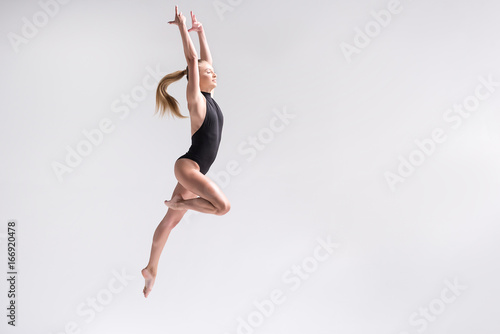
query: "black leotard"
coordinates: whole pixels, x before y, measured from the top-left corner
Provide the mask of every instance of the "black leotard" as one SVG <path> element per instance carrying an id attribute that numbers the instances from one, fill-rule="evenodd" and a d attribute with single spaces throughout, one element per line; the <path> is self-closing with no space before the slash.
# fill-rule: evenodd
<path id="1" fill-rule="evenodd" d="M 206 100 L 206 114 L 203 122 L 201 126 L 191 137 L 192 143 L 187 153 L 186 153 L 177 159 L 186 158 L 193 160 L 199 165 L 201 173 L 206 174 L 216 157 L 221 139 L 223 123 L 223 115 L 216 101 L 212 98 L 210 93 L 201 91 Z"/>

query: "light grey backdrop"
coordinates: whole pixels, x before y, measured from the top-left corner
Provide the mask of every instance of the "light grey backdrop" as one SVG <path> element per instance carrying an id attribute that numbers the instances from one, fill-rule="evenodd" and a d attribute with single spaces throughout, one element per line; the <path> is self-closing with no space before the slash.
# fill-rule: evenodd
<path id="1" fill-rule="evenodd" d="M 257 333 L 376 334 L 455 333 L 498 333 L 499 263 L 500 138 L 499 107 L 500 86 L 499 3 L 492 0 L 310 1 L 66 1 L 1 1 L 1 133 L 0 264 L 6 277 L 7 221 L 18 221 L 17 328 L 7 325 L 7 281 L 0 279 L 1 333 Z M 186 67 L 178 28 L 169 24 L 177 3 L 190 25 L 189 10 L 193 10 L 205 28 L 219 79 L 214 95 L 226 118 L 219 154 L 208 175 L 219 184 L 232 203 L 232 210 L 222 217 L 191 213 L 173 230 L 162 254 L 155 288 L 146 300 L 142 293 L 144 282 L 139 272 L 147 263 L 154 230 L 166 211 L 163 201 L 169 199 L 176 182 L 173 173 L 174 160 L 190 147 L 189 121 L 154 117 L 155 87 L 162 76 Z M 185 78 L 169 88 L 186 116 Z M 79 160 L 74 156 L 66 161 L 72 150 L 86 154 Z M 199 51 L 196 32 L 190 35 Z"/>

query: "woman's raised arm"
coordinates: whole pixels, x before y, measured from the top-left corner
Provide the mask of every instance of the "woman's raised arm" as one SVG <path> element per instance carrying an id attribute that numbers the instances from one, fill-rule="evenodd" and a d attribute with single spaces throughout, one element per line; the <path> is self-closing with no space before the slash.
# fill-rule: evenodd
<path id="1" fill-rule="evenodd" d="M 212 64 L 212 59 L 207 40 L 201 22 L 197 21 L 196 17 L 193 12 L 192 10 L 191 12 L 192 24 L 192 28 L 189 29 L 188 32 L 194 31 L 198 32 L 199 41 L 200 47 L 200 59 L 207 61 L 211 66 Z"/>
<path id="2" fill-rule="evenodd" d="M 197 53 L 193 43 L 189 35 L 188 30 L 185 23 L 186 19 L 182 14 L 182 12 L 179 13 L 178 6 L 175 6 L 175 21 L 170 21 L 167 23 L 177 25 L 179 28 L 183 44 L 183 47 L 186 59 L 188 63 L 193 59 L 198 59 Z"/>
<path id="3" fill-rule="evenodd" d="M 178 6 L 175 6 L 175 13 L 176 17 L 174 21 L 169 21 L 169 23 L 178 25 L 181 35 L 185 55 L 188 67 L 188 81 L 186 93 L 186 97 L 188 102 L 188 107 L 194 103 L 201 102 L 203 98 L 200 92 L 199 80 L 198 57 L 196 50 L 193 43 L 191 39 L 187 28 L 185 24 L 185 18 L 182 14 L 178 12 Z"/>

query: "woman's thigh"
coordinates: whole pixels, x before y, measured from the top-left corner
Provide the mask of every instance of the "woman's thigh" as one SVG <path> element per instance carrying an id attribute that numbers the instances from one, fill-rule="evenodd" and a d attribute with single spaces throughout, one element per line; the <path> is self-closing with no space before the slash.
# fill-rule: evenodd
<path id="1" fill-rule="evenodd" d="M 172 193 L 171 199 L 172 198 L 176 195 L 179 194 L 180 194 L 183 199 L 190 199 L 198 197 L 196 194 L 188 190 L 179 182 L 177 182 L 177 184 Z"/>
<path id="2" fill-rule="evenodd" d="M 183 158 L 176 161 L 174 168 L 174 172 L 177 179 L 182 186 L 189 191 L 211 202 L 215 207 L 221 208 L 229 206 L 229 202 L 228 200 L 218 185 L 205 175 L 200 172 L 198 164 L 192 160 Z"/>

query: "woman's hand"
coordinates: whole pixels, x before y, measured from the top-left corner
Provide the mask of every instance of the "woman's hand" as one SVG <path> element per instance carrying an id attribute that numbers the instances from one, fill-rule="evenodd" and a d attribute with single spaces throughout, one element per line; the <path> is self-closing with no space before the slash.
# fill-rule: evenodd
<path id="1" fill-rule="evenodd" d="M 189 29 L 188 32 L 194 31 L 199 32 L 203 30 L 202 23 L 196 20 L 196 16 L 193 13 L 193 11 L 191 11 L 192 24 L 192 28 Z"/>
<path id="2" fill-rule="evenodd" d="M 175 20 L 173 21 L 168 21 L 169 24 L 174 24 L 180 27 L 183 24 L 185 24 L 186 19 L 184 15 L 183 16 L 181 11 L 179 14 L 178 7 L 176 4 L 175 9 Z"/>

